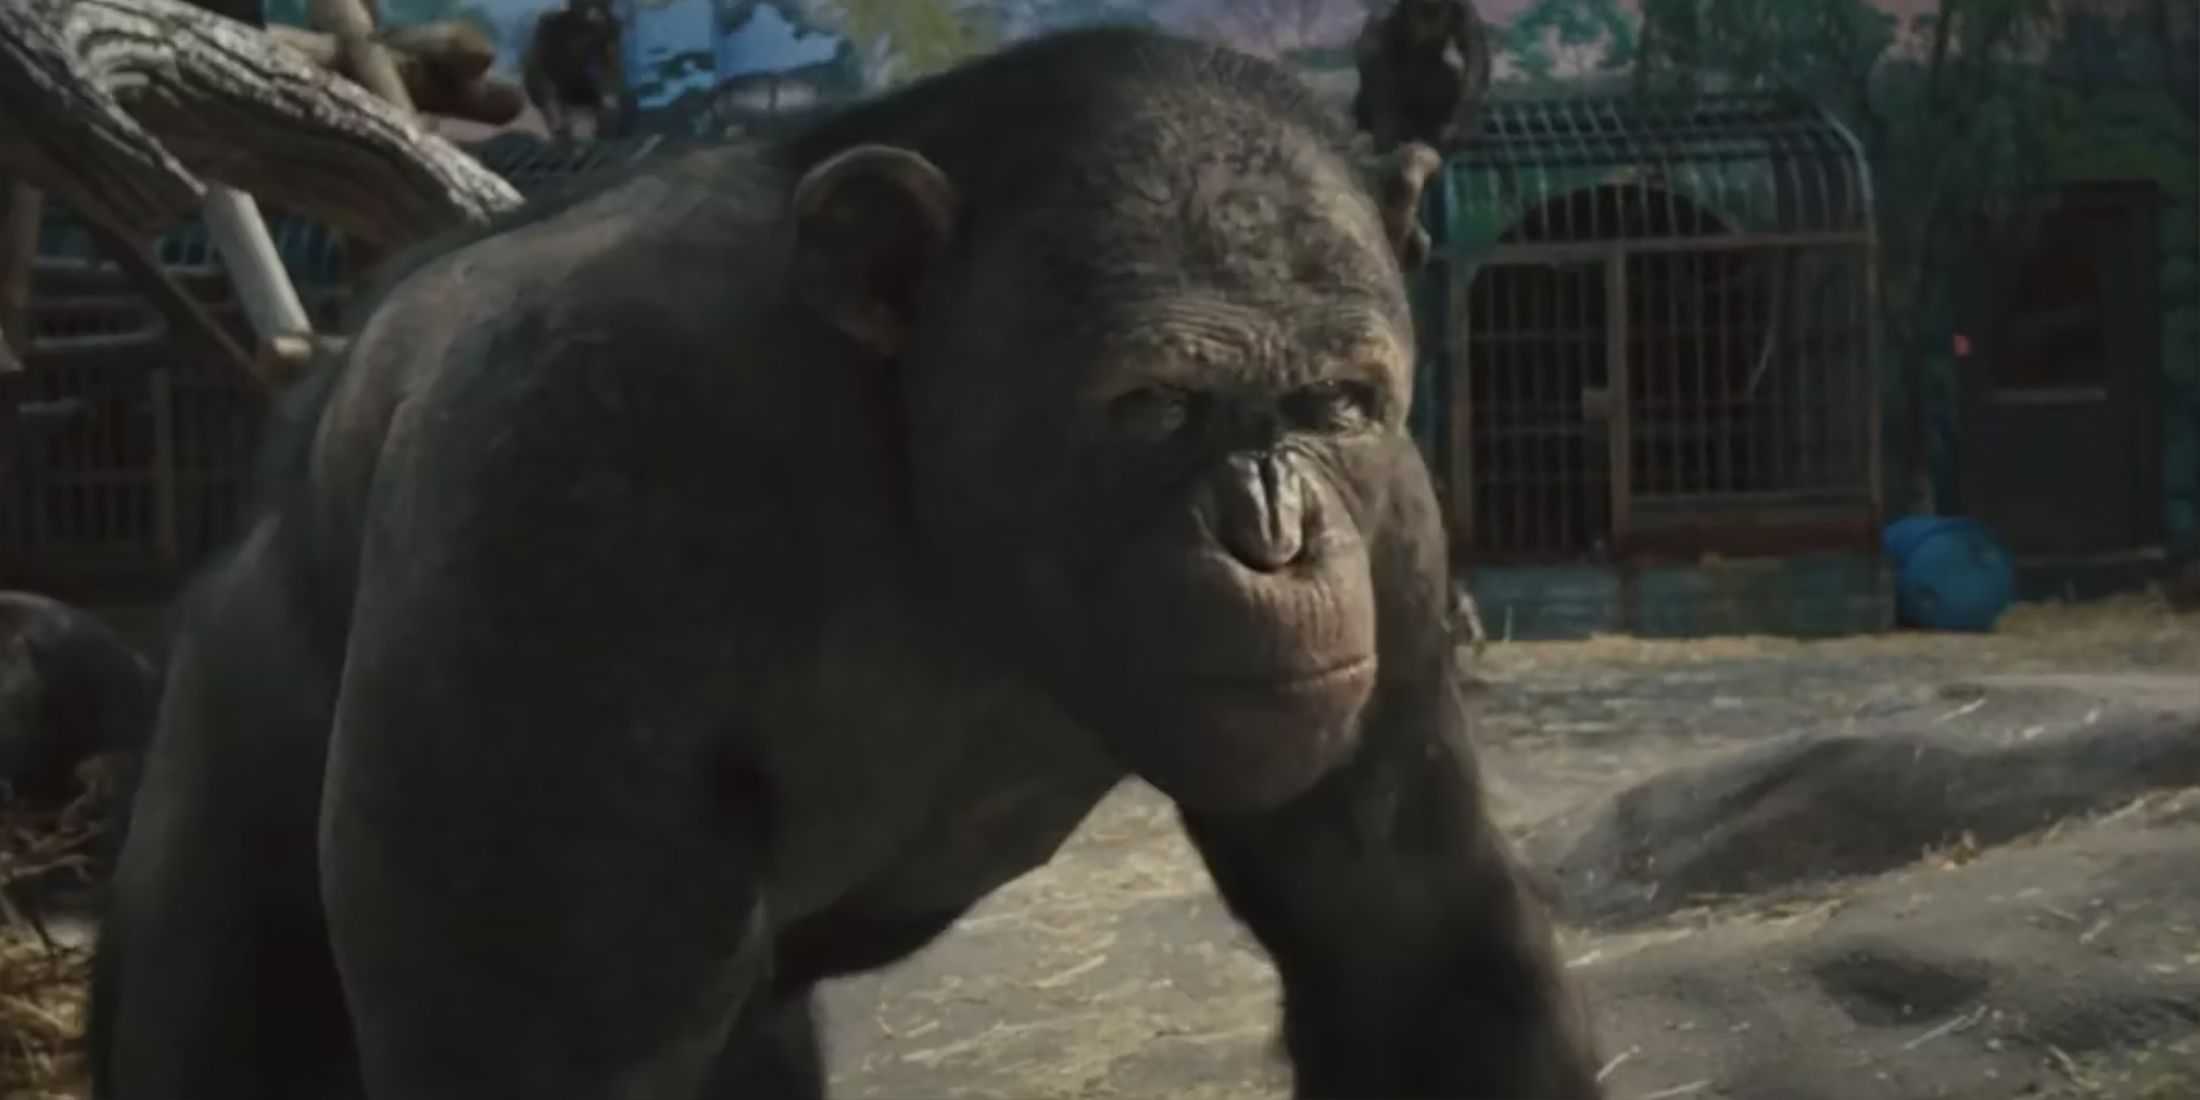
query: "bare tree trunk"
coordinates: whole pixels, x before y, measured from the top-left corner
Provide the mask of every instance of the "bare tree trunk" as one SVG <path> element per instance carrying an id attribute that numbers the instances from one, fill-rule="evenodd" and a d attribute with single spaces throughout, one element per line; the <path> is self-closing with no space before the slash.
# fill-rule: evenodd
<path id="1" fill-rule="evenodd" d="M 393 107 L 246 26 L 175 0 L 8 0 L 0 12 L 0 162 L 86 217 L 133 239 L 148 239 L 198 210 L 206 190 L 200 174 L 366 240 L 399 243 L 416 240 L 457 224 L 478 223 L 522 201 L 510 185 Z"/>

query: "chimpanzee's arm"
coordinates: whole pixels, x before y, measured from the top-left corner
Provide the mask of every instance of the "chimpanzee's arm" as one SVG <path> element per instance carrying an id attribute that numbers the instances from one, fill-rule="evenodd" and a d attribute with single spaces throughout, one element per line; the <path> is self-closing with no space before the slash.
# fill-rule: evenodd
<path id="1" fill-rule="evenodd" d="M 1301 1097 L 1442 1097 L 1496 1100 L 1588 1100 L 1599 1095 L 1587 1025 L 1556 961 L 1549 925 L 1486 813 L 1443 623 L 1444 553 L 1432 495 L 1423 476 L 1406 478 L 1388 522 L 1390 538 L 1374 537 L 1383 598 L 1382 680 L 1356 761 L 1291 805 L 1250 819 L 1185 814 L 1186 824 L 1231 911 L 1249 926 L 1274 960 L 1284 985 L 1284 1034 Z"/>
<path id="2" fill-rule="evenodd" d="M 1356 766 L 1290 809 L 1256 821 L 1187 817 L 1187 827 L 1233 913 L 1250 927 L 1275 961 L 1283 981 L 1285 1038 L 1301 1097 L 1442 1097 L 1496 1100 L 1584 1100 L 1598 1095 L 1586 1029 L 1554 958 L 1548 925 L 1484 814 L 1453 686 L 1435 683 L 1379 720 L 1389 727 Z"/>

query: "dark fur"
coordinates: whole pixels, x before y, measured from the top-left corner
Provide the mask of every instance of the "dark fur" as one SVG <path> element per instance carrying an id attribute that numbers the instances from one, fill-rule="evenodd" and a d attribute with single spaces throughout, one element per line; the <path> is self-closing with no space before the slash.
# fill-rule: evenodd
<path id="1" fill-rule="evenodd" d="M 623 80 L 622 31 L 611 0 L 566 0 L 565 7 L 539 15 L 522 58 L 522 83 L 529 100 L 538 108 L 552 137 L 561 139 L 570 138 L 574 111 L 592 114 L 594 138 L 611 137 L 619 124 Z"/>
<path id="2" fill-rule="evenodd" d="M 94 615 L 47 597 L 21 591 L 0 591 L 0 779 L 15 796 L 50 802 L 66 799 L 76 791 L 75 766 L 96 754 L 137 752 L 150 736 L 160 679 L 154 664 Z"/>
<path id="3" fill-rule="evenodd" d="M 1129 765 L 1174 793 L 1228 903 L 1273 955 L 1285 985 L 1285 1037 L 1303 1096 L 1594 1097 L 1591 1054 L 1542 917 L 1485 817 L 1452 673 L 1442 523 L 1403 416 L 1411 337 L 1395 250 L 1410 255 L 1412 189 L 1352 174 L 1340 130 L 1282 70 L 1235 54 L 1132 31 L 1102 29 L 1038 40 L 839 114 L 779 144 L 670 155 L 402 265 L 341 364 L 326 365 L 282 410 L 253 533 L 198 583 L 172 654 L 171 685 L 97 963 L 91 1045 L 99 1097 L 359 1096 L 357 1040 L 373 1095 L 410 1098 L 818 1096 L 821 1083 L 809 992 L 820 979 L 884 965 L 924 945 L 994 887 L 1046 858 Z M 1307 680 L 1184 679 L 1189 672 L 1276 675 L 1364 652 L 1375 660 Z M 1127 359 L 1088 350 L 1124 335 L 1179 339 Z M 1381 344 L 1336 343 L 1342 316 L 1381 325 Z M 1173 400 L 1132 385 L 1162 366 L 1190 390 Z M 1286 339 L 1230 342 L 1280 323 Z M 877 142 L 906 152 L 839 156 Z"/>
<path id="4" fill-rule="evenodd" d="M 1492 75 L 1493 57 L 1490 32 L 1469 0 L 1394 0 L 1389 10 L 1371 14 L 1354 46 L 1359 85 L 1353 101 L 1353 117 L 1358 128 L 1371 135 L 1378 151 L 1405 142 L 1418 142 L 1446 151 L 1472 138 Z M 1456 49 L 1461 64 L 1455 67 L 1446 61 L 1446 49 Z M 1426 25 L 1413 17 L 1425 11 Z"/>
<path id="5" fill-rule="evenodd" d="M 104 829 L 89 852 L 90 867 L 64 867 L 0 877 L 0 887 L 42 934 L 46 917 L 96 911 L 100 890 L 85 879 L 111 868 L 127 825 L 127 806 L 137 755 L 151 735 L 161 680 L 157 663 L 95 615 L 44 596 L 20 591 L 0 591 L 0 806 L 19 799 L 36 812 L 104 815 Z M 106 769 L 96 780 L 80 766 L 94 757 L 109 757 L 121 767 Z"/>

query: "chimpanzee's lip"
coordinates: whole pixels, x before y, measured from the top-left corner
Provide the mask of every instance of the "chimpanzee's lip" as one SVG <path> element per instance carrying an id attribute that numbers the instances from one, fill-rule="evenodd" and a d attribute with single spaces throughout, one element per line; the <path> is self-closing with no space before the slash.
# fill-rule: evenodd
<path id="1" fill-rule="evenodd" d="M 1372 675 L 1377 659 L 1373 654 L 1365 654 L 1310 671 L 1286 669 L 1263 673 L 1201 674 L 1192 677 L 1192 682 L 1203 688 L 1230 692 L 1303 693 L 1332 689 Z"/>

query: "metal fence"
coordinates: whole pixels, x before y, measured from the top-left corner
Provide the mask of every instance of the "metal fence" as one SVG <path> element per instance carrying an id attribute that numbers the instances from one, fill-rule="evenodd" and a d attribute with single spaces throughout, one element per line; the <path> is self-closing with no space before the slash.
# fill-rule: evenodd
<path id="1" fill-rule="evenodd" d="M 190 340 L 176 340 L 166 317 L 113 264 L 96 259 L 81 225 L 65 210 L 48 208 L 36 264 L 23 373 L 0 377 L 0 403 L 9 429 L 0 445 L 0 582 L 72 594 L 114 583 L 126 590 L 156 585 L 228 538 L 242 509 L 264 399 L 229 363 L 209 358 Z M 277 217 L 270 226 L 309 311 L 326 324 L 340 308 L 345 267 L 341 243 L 307 223 Z M 156 254 L 171 277 L 234 334 L 246 329 L 201 227 L 193 223 L 157 241 Z"/>
<path id="2" fill-rule="evenodd" d="M 1877 402 L 1872 347 L 1873 228 L 1868 178 L 1860 150 L 1832 119 L 1805 101 L 1783 96 L 1732 96 L 1673 101 L 1600 99 L 1496 102 L 1480 134 L 1447 164 L 1435 203 L 1444 294 L 1432 324 L 1437 443 L 1457 541 L 1479 559 L 1556 560 L 1738 549 L 1772 541 L 1805 545 L 1867 537 L 1877 515 Z"/>
<path id="3" fill-rule="evenodd" d="M 80 222 L 51 203 L 41 230 L 22 373 L 0 376 L 0 587 L 30 587 L 82 600 L 155 594 L 237 533 L 248 498 L 266 400 L 254 381 L 174 336 L 164 315 L 114 265 L 99 258 Z M 631 161 L 655 146 L 659 138 L 556 147 L 522 135 L 506 135 L 474 147 L 474 155 L 525 192 Z M 278 215 L 268 220 L 279 251 L 316 324 L 338 324 L 355 275 L 341 237 L 314 223 Z M 166 272 L 242 338 L 249 336 L 202 223 L 191 222 L 160 238 L 155 251 Z"/>
<path id="4" fill-rule="evenodd" d="M 262 410 L 256 396 L 187 358 L 152 367 L 138 355 L 109 354 L 56 367 L 39 366 L 0 389 L 17 408 L 18 422 L 10 466 L 0 484 L 0 539 L 7 582 L 74 587 L 108 574 L 169 573 L 217 546 L 236 529 Z"/>

